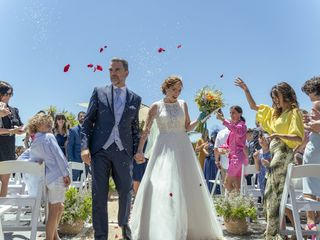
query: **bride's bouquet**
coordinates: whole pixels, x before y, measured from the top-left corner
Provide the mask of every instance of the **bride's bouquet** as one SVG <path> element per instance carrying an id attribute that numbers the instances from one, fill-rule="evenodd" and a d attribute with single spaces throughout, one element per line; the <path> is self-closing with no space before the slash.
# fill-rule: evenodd
<path id="1" fill-rule="evenodd" d="M 210 116 L 212 113 L 216 112 L 223 107 L 224 107 L 224 102 L 222 96 L 222 92 L 218 90 L 208 87 L 210 86 L 206 86 L 204 87 L 198 91 L 195 97 L 195 101 L 198 106 L 199 110 L 201 113 L 198 119 L 199 123 L 195 130 L 201 133 L 203 133 L 207 128 L 206 121 Z"/>

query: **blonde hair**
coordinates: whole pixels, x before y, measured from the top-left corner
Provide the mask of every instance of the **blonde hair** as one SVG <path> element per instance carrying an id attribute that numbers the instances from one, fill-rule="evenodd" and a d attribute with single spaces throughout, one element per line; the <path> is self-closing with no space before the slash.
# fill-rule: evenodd
<path id="1" fill-rule="evenodd" d="M 180 83 L 181 85 L 181 87 L 183 87 L 183 83 L 181 77 L 177 76 L 173 76 L 175 75 L 171 76 L 170 76 L 166 79 L 164 81 L 161 86 L 162 93 L 165 94 L 166 94 L 166 89 L 167 89 L 173 86 L 177 83 Z"/>
<path id="2" fill-rule="evenodd" d="M 39 131 L 39 127 L 43 125 L 50 126 L 52 129 L 53 124 L 53 120 L 51 116 L 50 115 L 42 114 L 44 113 L 39 113 L 32 117 L 28 122 L 28 129 L 29 133 L 33 133 L 34 134 L 38 132 Z"/>

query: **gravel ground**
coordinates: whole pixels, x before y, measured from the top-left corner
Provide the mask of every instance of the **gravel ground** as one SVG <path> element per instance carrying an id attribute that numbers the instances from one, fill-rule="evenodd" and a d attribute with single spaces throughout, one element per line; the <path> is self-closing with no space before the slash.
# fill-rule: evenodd
<path id="1" fill-rule="evenodd" d="M 219 221 L 222 227 L 224 233 L 225 239 L 230 240 L 245 240 L 254 239 L 256 240 L 263 239 L 263 233 L 265 229 L 265 225 L 264 219 L 258 219 L 258 221 L 254 223 L 249 223 L 249 230 L 248 234 L 241 236 L 235 236 L 227 232 L 223 223 L 223 219 L 219 218 Z M 114 194 L 108 204 L 109 220 L 109 236 L 108 240 L 121 240 L 122 238 L 121 228 L 119 227 L 117 223 L 118 205 L 117 196 Z M 62 240 L 67 240 L 71 239 L 78 240 L 85 240 L 94 239 L 92 224 L 87 224 L 81 233 L 76 236 L 60 236 Z M 30 232 L 5 232 L 5 240 L 26 240 L 30 237 Z M 40 231 L 38 231 L 37 240 L 44 240 L 45 238 L 44 229 L 40 229 Z"/>

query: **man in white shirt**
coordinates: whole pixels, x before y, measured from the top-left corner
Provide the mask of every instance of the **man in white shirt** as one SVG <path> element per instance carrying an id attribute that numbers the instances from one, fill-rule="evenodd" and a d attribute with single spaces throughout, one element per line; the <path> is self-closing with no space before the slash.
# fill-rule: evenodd
<path id="1" fill-rule="evenodd" d="M 215 162 L 218 168 L 220 169 L 222 178 L 222 182 L 224 183 L 227 169 L 228 169 L 229 162 L 227 155 L 224 151 L 222 151 L 220 147 L 225 144 L 226 144 L 227 140 L 228 137 L 230 132 L 228 128 L 224 128 L 218 132 L 215 142 L 214 149 L 215 158 Z"/>

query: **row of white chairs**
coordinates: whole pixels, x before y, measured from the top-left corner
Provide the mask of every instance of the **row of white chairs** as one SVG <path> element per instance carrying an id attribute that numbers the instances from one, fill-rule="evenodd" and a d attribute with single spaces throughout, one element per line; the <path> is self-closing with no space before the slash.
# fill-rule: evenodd
<path id="1" fill-rule="evenodd" d="M 9 211 L 13 211 L 16 216 L 15 220 L 11 219 L 3 222 L 2 226 L 5 231 L 17 231 L 30 230 L 30 239 L 32 240 L 36 239 L 37 227 L 43 227 L 43 221 L 46 215 L 46 206 L 41 217 L 41 204 L 44 203 L 45 191 L 44 177 L 45 171 L 45 165 L 36 163 L 35 162 L 21 161 L 13 160 L 15 161 L 6 161 L 0 162 L 0 174 L 11 174 L 8 191 L 8 195 L 5 197 L 0 197 L 0 206 L 10 206 L 10 208 L 5 208 Z M 72 181 L 70 185 L 76 188 L 81 192 L 88 191 L 89 184 L 85 172 L 85 167 L 84 163 L 73 162 L 69 162 L 69 170 L 81 170 L 83 173 L 78 181 Z M 29 176 L 31 176 L 37 180 L 32 189 L 28 187 L 28 183 L 23 178 Z M 31 211 L 31 218 L 21 220 L 20 216 L 25 211 Z M 0 221 L 5 220 L 3 216 Z M 4 236 L 0 236 L 2 240 Z M 21 173 L 23 176 L 21 179 Z"/>
<path id="2" fill-rule="evenodd" d="M 289 164 L 285 182 L 279 211 L 280 221 L 280 232 L 284 235 L 295 235 L 298 240 L 302 240 L 303 236 L 312 235 L 316 235 L 316 239 L 320 240 L 320 231 L 319 227 L 315 230 L 302 230 L 303 228 L 301 224 L 301 213 L 309 211 L 320 211 L 320 202 L 307 198 L 303 197 L 301 186 L 297 185 L 297 180 L 301 182 L 303 178 L 310 177 L 320 178 L 320 164 L 312 164 L 295 166 L 293 163 Z M 254 177 L 251 179 L 252 184 L 248 186 L 245 177 L 246 175 L 251 174 L 254 176 L 258 173 L 254 165 L 248 165 L 246 166 L 242 166 L 241 183 L 240 192 L 244 195 L 250 195 L 256 198 L 261 197 L 262 195 L 259 188 L 255 183 Z M 291 210 L 294 221 L 294 230 L 288 230 L 285 224 L 282 223 L 285 221 L 285 215 L 286 209 Z M 216 178 L 210 182 L 215 183 L 211 192 L 212 197 L 215 193 L 216 185 L 219 185 L 221 189 L 223 186 L 220 171 L 218 171 Z"/>

